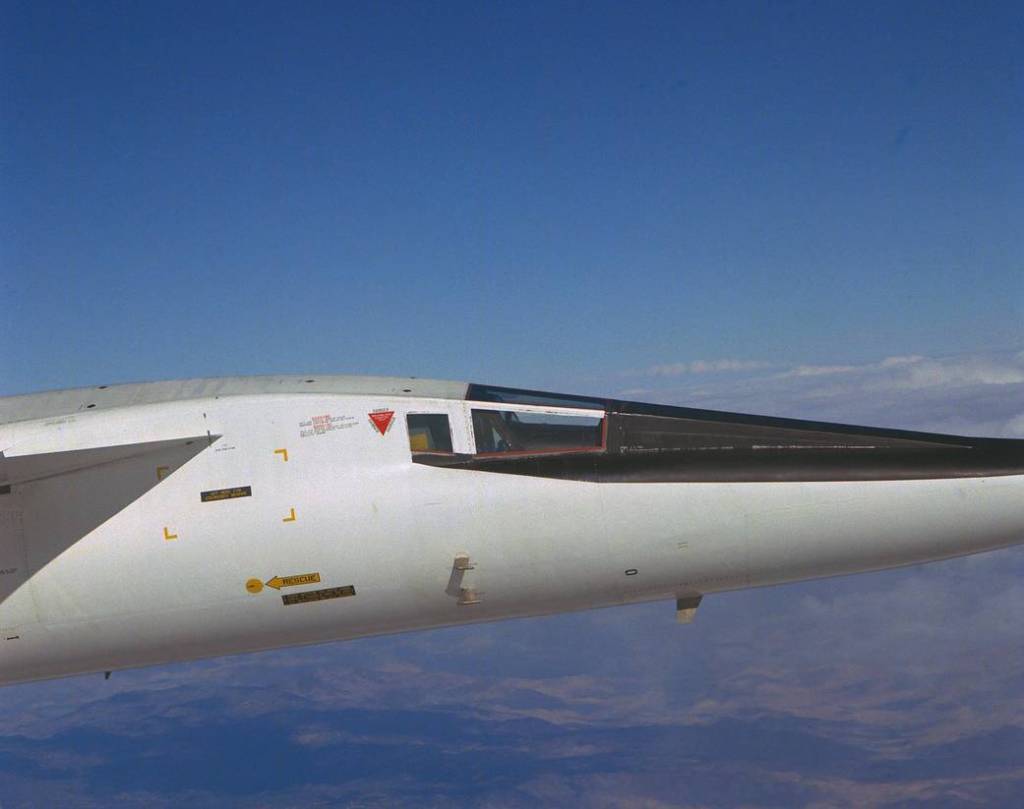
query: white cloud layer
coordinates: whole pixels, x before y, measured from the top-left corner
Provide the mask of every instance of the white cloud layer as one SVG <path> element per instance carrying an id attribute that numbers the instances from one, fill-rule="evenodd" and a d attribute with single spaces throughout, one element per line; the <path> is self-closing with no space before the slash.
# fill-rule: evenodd
<path id="1" fill-rule="evenodd" d="M 651 366 L 640 370 L 628 372 L 627 375 L 657 377 L 672 377 L 693 374 L 701 374 L 731 372 L 745 372 L 769 368 L 773 365 L 767 362 L 755 360 L 725 359 L 716 360 L 698 360 L 657 365 Z"/>
<path id="2" fill-rule="evenodd" d="M 683 387 L 667 387 L 656 384 L 668 374 L 648 373 L 649 384 L 619 393 L 675 404 L 720 409 L 931 430 L 1009 436 L 1024 436 L 1024 352 L 1009 351 L 951 357 L 893 356 L 871 363 L 804 365 L 781 368 L 754 361 L 730 360 L 740 372 L 730 377 L 702 378 Z"/>

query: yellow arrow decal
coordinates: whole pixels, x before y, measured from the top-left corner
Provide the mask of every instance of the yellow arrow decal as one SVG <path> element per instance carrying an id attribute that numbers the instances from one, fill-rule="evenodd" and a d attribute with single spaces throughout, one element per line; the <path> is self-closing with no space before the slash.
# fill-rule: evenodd
<path id="1" fill-rule="evenodd" d="M 283 587 L 289 587 L 307 584 L 320 583 L 320 573 L 309 573 L 282 577 L 276 576 L 266 582 L 266 586 L 279 590 Z"/>

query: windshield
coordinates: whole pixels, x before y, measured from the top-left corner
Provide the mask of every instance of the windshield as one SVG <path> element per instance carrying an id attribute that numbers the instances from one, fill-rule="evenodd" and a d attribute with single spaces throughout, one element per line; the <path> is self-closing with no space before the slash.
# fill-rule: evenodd
<path id="1" fill-rule="evenodd" d="M 472 409 L 472 420 L 478 453 L 525 452 L 550 452 L 600 449 L 603 444 L 603 417 L 528 411 Z"/>

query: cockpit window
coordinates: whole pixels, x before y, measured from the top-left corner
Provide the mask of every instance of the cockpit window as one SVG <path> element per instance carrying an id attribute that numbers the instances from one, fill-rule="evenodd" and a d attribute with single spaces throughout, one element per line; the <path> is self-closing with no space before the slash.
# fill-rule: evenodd
<path id="1" fill-rule="evenodd" d="M 472 417 L 477 453 L 582 451 L 600 449 L 603 445 L 603 418 L 595 416 L 512 410 L 472 409 Z"/>
<path id="2" fill-rule="evenodd" d="M 470 384 L 465 398 L 470 401 L 533 405 L 548 407 L 567 407 L 584 409 L 605 410 L 608 403 L 606 400 L 591 397 L 571 395 L 476 384 Z"/>
<path id="3" fill-rule="evenodd" d="M 448 416 L 444 414 L 414 414 L 407 414 L 407 419 L 410 447 L 413 453 L 423 452 L 452 454 L 452 442 Z"/>

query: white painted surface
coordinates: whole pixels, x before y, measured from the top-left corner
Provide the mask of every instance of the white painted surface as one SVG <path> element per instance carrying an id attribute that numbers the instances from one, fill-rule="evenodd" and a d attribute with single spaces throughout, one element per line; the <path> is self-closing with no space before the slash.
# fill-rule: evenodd
<path id="1" fill-rule="evenodd" d="M 206 447 L 175 446 L 22 485 L 0 497 L 0 569 L 19 568 L 0 581 L 0 682 L 10 682 L 450 624 L 703 593 L 914 563 L 997 548 L 1024 540 L 1024 477 L 886 482 L 796 483 L 588 483 L 429 467 L 411 461 L 405 419 L 406 412 L 448 412 L 456 450 L 470 450 L 472 439 L 463 385 L 445 382 L 429 397 L 388 393 L 399 381 L 376 384 L 369 394 L 272 390 L 192 397 L 202 386 L 180 392 L 186 398 L 55 415 L 50 401 L 44 417 L 0 426 L 0 445 L 9 457 L 210 434 Z M 462 583 L 482 594 L 481 604 L 461 607 L 447 591 L 454 557 L 462 551 L 476 564 Z M 249 593 L 247 580 L 319 572 L 320 584 Z M 352 585 L 356 596 L 284 606 L 281 594 Z M 253 496 L 201 503 L 200 491 L 250 486 Z M 335 429 L 302 438 L 302 424 L 319 415 L 335 416 Z M 395 411 L 391 427 L 382 436 L 367 415 L 380 407 Z M 170 473 L 158 482 L 158 466 Z M 138 390 L 122 399 L 145 398 Z"/>

